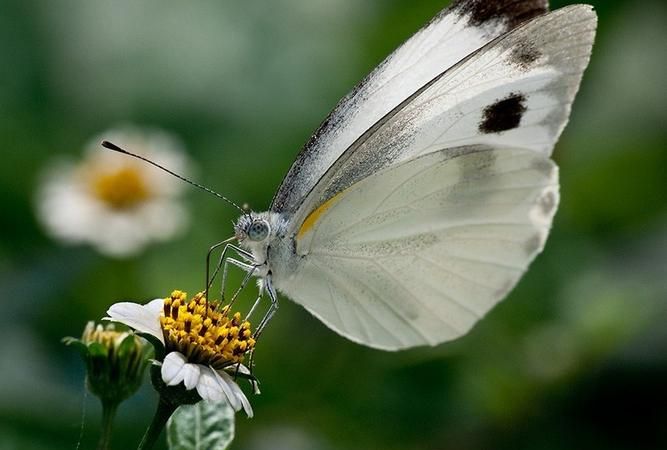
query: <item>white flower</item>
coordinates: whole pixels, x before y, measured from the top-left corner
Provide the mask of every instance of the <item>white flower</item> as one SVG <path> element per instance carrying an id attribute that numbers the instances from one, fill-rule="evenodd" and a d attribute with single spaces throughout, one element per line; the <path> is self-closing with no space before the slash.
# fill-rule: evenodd
<path id="1" fill-rule="evenodd" d="M 108 319 L 125 324 L 138 332 L 150 335 L 158 339 L 165 347 L 166 355 L 161 364 L 161 375 L 165 385 L 174 386 L 182 383 L 187 390 L 195 389 L 202 399 L 217 401 L 226 399 L 236 412 L 243 408 L 249 417 L 253 417 L 253 410 L 247 398 L 230 374 L 250 375 L 250 371 L 240 363 L 245 353 L 253 349 L 254 341 L 251 335 L 248 322 L 241 323 L 238 314 L 227 318 L 227 309 L 218 311 L 199 294 L 188 302 L 184 293 L 175 290 L 168 299 L 156 299 L 144 305 L 130 302 L 121 302 L 113 305 L 107 310 Z M 256 388 L 256 381 L 251 381 L 252 386 Z"/>
<path id="2" fill-rule="evenodd" d="M 136 254 L 152 241 L 163 241 L 174 237 L 185 229 L 188 221 L 187 214 L 179 199 L 183 187 L 181 183 L 158 169 L 142 161 L 102 148 L 100 142 L 105 139 L 122 146 L 133 152 L 148 158 L 178 173 L 187 172 L 188 164 L 186 157 L 177 141 L 162 131 L 124 127 L 106 132 L 95 138 L 86 146 L 84 158 L 79 163 L 65 162 L 56 163 L 46 171 L 38 191 L 37 200 L 38 217 L 52 237 L 68 243 L 89 243 L 106 256 L 125 257 Z"/>

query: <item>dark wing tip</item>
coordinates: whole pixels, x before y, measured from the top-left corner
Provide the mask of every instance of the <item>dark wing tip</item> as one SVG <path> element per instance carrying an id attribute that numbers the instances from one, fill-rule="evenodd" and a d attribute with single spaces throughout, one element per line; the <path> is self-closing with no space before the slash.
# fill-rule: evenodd
<path id="1" fill-rule="evenodd" d="M 522 23 L 535 17 L 547 13 L 549 9 L 548 4 L 548 0 L 455 0 L 452 4 L 453 9 L 458 10 L 459 14 L 467 16 L 470 23 L 475 26 L 481 26 L 490 21 L 503 21 L 507 26 L 507 31 L 511 30 Z"/>

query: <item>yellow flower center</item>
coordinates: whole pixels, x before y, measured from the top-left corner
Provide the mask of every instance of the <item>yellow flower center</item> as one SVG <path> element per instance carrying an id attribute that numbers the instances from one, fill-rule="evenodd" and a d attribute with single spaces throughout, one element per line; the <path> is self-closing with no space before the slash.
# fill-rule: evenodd
<path id="1" fill-rule="evenodd" d="M 137 168 L 130 166 L 125 166 L 113 171 L 102 172 L 93 176 L 91 183 L 91 187 L 95 196 L 112 208 L 120 210 L 134 207 L 146 200 L 151 194 L 146 182 L 145 177 Z"/>
<path id="2" fill-rule="evenodd" d="M 228 305 L 218 310 L 219 304 L 208 302 L 201 292 L 188 301 L 186 293 L 177 290 L 172 292 L 171 296 L 165 299 L 163 313 L 160 318 L 160 322 L 163 332 L 167 351 L 178 351 L 186 357 L 189 362 L 211 366 L 217 370 L 235 363 L 242 362 L 245 354 L 254 348 L 255 342 L 248 321 L 241 321 L 241 316 L 238 312 L 229 318 L 229 310 Z"/>

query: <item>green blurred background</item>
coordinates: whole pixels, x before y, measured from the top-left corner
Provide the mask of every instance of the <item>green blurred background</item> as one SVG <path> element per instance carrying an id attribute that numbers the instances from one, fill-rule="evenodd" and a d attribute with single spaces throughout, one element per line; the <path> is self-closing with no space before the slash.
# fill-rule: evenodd
<path id="1" fill-rule="evenodd" d="M 447 4 L 444 0 L 399 1 L 283 0 L 268 2 L 214 1 L 4 1 L 0 1 L 0 206 L 0 285 L 3 295 L 0 322 L 0 449 L 72 449 L 78 440 L 83 406 L 87 412 L 81 449 L 94 448 L 101 409 L 95 399 L 83 395 L 83 366 L 76 353 L 59 342 L 63 335 L 79 336 L 87 319 L 100 319 L 109 305 L 119 299 L 147 300 L 180 288 L 193 293 L 201 288 L 207 246 L 231 235 L 235 210 L 193 189 L 186 197 L 194 222 L 184 237 L 151 247 L 134 259 L 108 260 L 86 246 L 63 246 L 46 236 L 35 216 L 34 198 L 40 172 L 57 156 L 79 157 L 88 139 L 120 122 L 160 127 L 181 137 L 198 168 L 194 178 L 236 200 L 264 210 L 298 150 L 339 98 L 393 49 Z M 562 201 L 547 247 L 512 294 L 465 337 L 450 344 L 389 354 L 357 346 L 334 334 L 298 306 L 284 299 L 255 356 L 264 393 L 251 399 L 257 415 L 252 421 L 238 414 L 235 449 L 652 449 L 667 448 L 667 137 L 667 6 L 663 0 L 594 2 L 600 17 L 599 36 L 570 121 L 554 155 L 561 168 Z M 156 398 L 148 385 L 139 395 L 121 406 L 114 448 L 134 448 L 150 419 Z"/>

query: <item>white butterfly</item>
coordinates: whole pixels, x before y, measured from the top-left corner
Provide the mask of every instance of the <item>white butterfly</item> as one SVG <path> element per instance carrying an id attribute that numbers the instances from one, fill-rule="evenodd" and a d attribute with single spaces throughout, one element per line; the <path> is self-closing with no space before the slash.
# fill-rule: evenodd
<path id="1" fill-rule="evenodd" d="M 227 244 L 225 260 L 260 278 L 260 289 L 269 294 L 273 305 L 260 325 L 261 330 L 277 307 L 276 290 L 303 306 L 333 330 L 358 343 L 389 350 L 440 343 L 463 335 L 511 290 L 544 245 L 559 201 L 558 168 L 549 156 L 568 119 L 572 102 L 590 57 L 597 21 L 592 6 L 575 4 L 549 13 L 546 0 L 456 0 L 386 59 L 338 104 L 299 154 L 277 192 L 268 212 L 244 214 L 235 225 L 237 245 Z M 229 258 L 232 249 L 243 258 Z"/>

